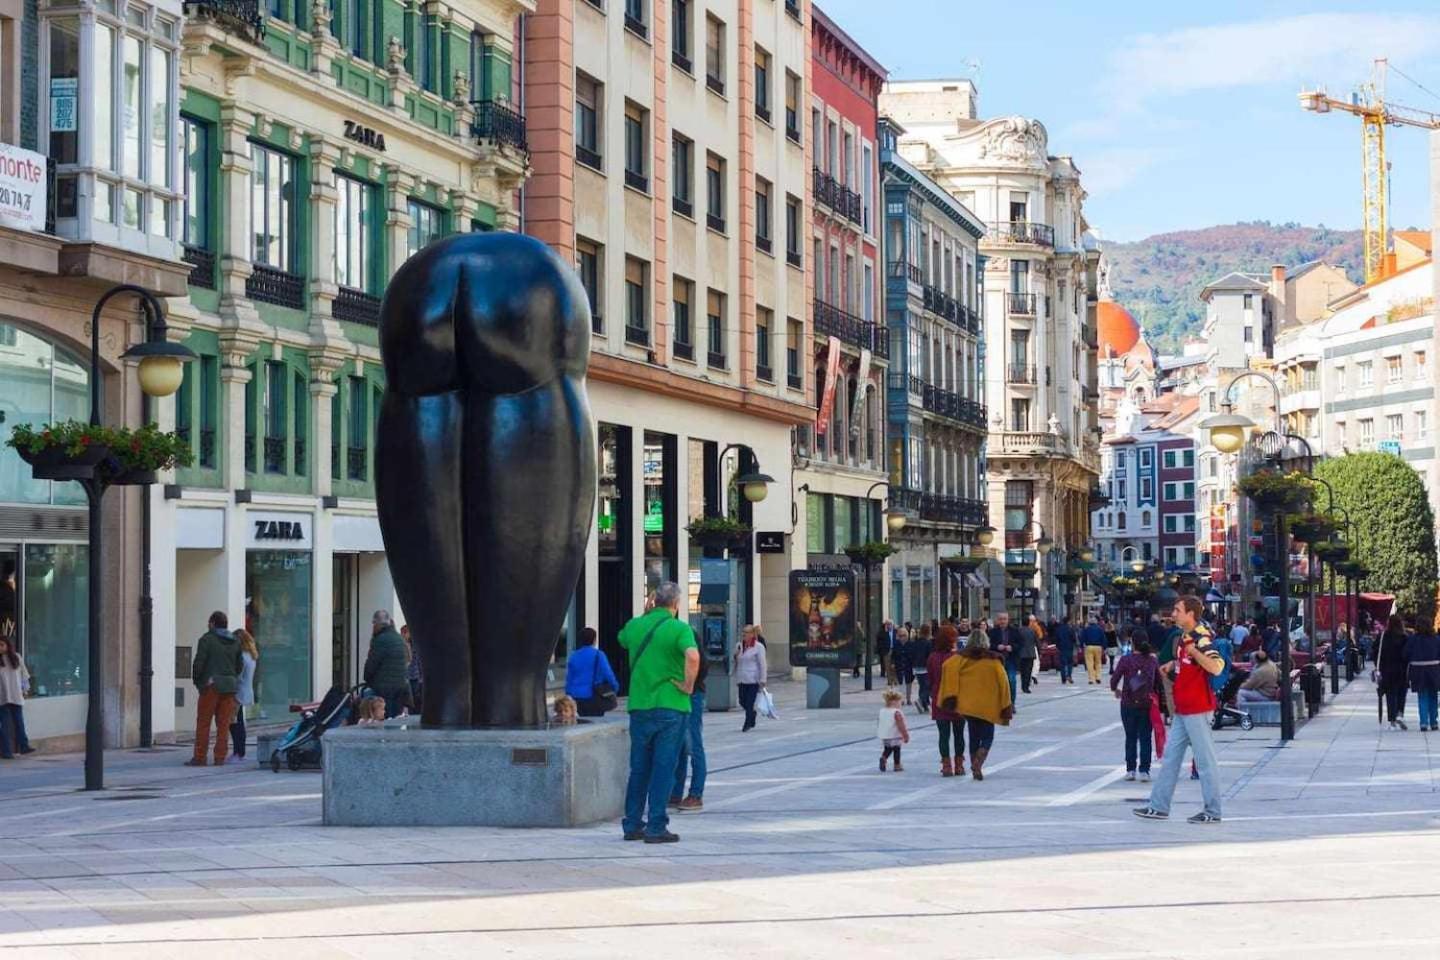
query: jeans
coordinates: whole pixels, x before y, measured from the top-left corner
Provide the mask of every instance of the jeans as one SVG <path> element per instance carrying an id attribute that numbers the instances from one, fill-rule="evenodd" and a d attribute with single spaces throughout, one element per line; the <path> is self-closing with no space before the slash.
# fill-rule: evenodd
<path id="1" fill-rule="evenodd" d="M 1060 676 L 1062 682 L 1070 682 L 1073 677 L 1074 658 L 1073 657 L 1073 648 L 1057 648 L 1058 667 Z"/>
<path id="2" fill-rule="evenodd" d="M 690 712 L 687 718 L 677 760 L 674 785 L 671 789 L 671 800 L 681 800 L 685 794 L 687 762 L 691 772 L 689 796 L 702 798 L 707 774 L 706 754 L 703 739 L 703 718 L 706 707 L 706 695 L 704 691 L 694 691 L 692 695 Z"/>
<path id="3" fill-rule="evenodd" d="M 971 756 L 982 749 L 988 750 L 994 742 L 995 724 L 980 718 L 971 716 L 965 716 L 964 721 L 969 733 Z M 956 721 L 955 730 L 957 756 L 962 755 L 965 748 L 964 736 L 960 723 Z"/>
<path id="4" fill-rule="evenodd" d="M 687 714 L 677 710 L 655 708 L 630 712 L 630 769 L 626 793 L 623 828 L 626 833 L 645 832 L 655 837 L 664 834 L 668 823 L 666 808 L 676 768 L 676 760 L 685 732 Z M 648 805 L 648 824 L 645 816 Z"/>
<path id="5" fill-rule="evenodd" d="M 1388 688 L 1385 692 L 1385 696 L 1387 715 L 1387 720 L 1393 723 L 1404 714 L 1408 691 L 1406 687 L 1402 686 L 1395 688 Z"/>
<path id="6" fill-rule="evenodd" d="M 408 682 L 407 687 L 386 691 L 377 691 L 377 694 L 385 700 L 385 715 L 386 719 L 398 717 L 403 709 L 408 706 Z"/>
<path id="7" fill-rule="evenodd" d="M 1419 721 L 1422 727 L 1428 726 L 1434 728 L 1437 723 L 1437 701 L 1440 697 L 1436 690 L 1417 691 L 1417 699 L 1419 714 Z"/>
<path id="8" fill-rule="evenodd" d="M 1187 744 L 1192 748 L 1195 764 L 1199 774 L 1205 811 L 1216 817 L 1221 816 L 1221 804 L 1218 766 L 1210 731 L 1211 715 L 1207 712 L 1195 714 L 1175 714 L 1166 745 L 1162 766 L 1151 792 L 1149 806 L 1159 812 L 1168 814 L 1184 758 Z"/>
<path id="9" fill-rule="evenodd" d="M 1016 698 L 1018 683 L 1018 666 L 1016 662 L 1011 660 L 1007 657 L 1004 662 L 1004 667 L 1010 687 L 1010 691 L 1013 705 Z"/>
<path id="10" fill-rule="evenodd" d="M 928 673 L 917 672 L 915 675 L 917 683 L 917 702 L 922 710 L 928 710 L 930 705 L 930 690 L 928 678 Z"/>
<path id="11" fill-rule="evenodd" d="M 964 748 L 963 720 L 951 720 L 942 718 L 935 721 L 939 736 L 939 749 L 941 758 L 947 760 L 951 758 L 951 743 L 954 742 L 954 756 L 959 757 L 963 756 Z"/>
<path id="12" fill-rule="evenodd" d="M 1257 689 L 1246 689 L 1242 688 L 1237 692 L 1236 699 L 1237 703 L 1275 702 L 1276 698 L 1270 697 Z"/>
<path id="13" fill-rule="evenodd" d="M 759 689 L 759 684 L 751 683 L 737 683 L 739 702 L 745 713 L 745 718 L 742 731 L 751 729 L 756 725 L 757 715 L 755 705 Z"/>
<path id="14" fill-rule="evenodd" d="M 11 758 L 15 755 L 12 751 L 29 752 L 31 748 L 24 722 L 22 706 L 18 704 L 7 704 L 0 707 L 0 757 Z"/>
<path id="15" fill-rule="evenodd" d="M 247 737 L 244 712 L 244 707 L 237 703 L 235 711 L 235 719 L 230 725 L 229 730 L 231 738 L 233 754 L 237 757 L 244 758 L 246 753 L 246 741 Z"/>
<path id="16" fill-rule="evenodd" d="M 1085 644 L 1084 649 L 1084 661 L 1088 679 L 1092 684 L 1100 681 L 1100 667 L 1105 658 L 1104 648 L 1097 644 Z"/>
<path id="17" fill-rule="evenodd" d="M 1152 734 L 1150 712 L 1148 707 L 1129 707 L 1121 705 L 1120 711 L 1125 737 L 1125 759 L 1127 772 L 1136 772 L 1138 759 L 1138 770 L 1143 773 L 1149 773 L 1151 764 Z"/>
<path id="18" fill-rule="evenodd" d="M 1021 686 L 1023 692 L 1030 692 L 1030 688 L 1035 658 L 1030 657 L 1019 659 L 1019 674 Z"/>
<path id="19" fill-rule="evenodd" d="M 209 747 L 212 722 L 215 726 L 214 765 L 224 764 L 227 755 L 229 742 L 229 726 L 233 721 L 236 703 L 234 694 L 219 694 L 212 685 L 201 691 L 197 704 L 197 723 L 193 759 L 202 765 L 206 760 L 206 754 Z"/>

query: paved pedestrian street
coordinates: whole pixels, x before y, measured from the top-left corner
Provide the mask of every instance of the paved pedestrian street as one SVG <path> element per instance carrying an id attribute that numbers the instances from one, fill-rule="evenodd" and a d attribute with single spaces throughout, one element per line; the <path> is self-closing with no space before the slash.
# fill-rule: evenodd
<path id="1" fill-rule="evenodd" d="M 839 711 L 805 711 L 801 684 L 775 684 L 782 716 L 743 736 L 735 712 L 706 717 L 711 769 L 703 813 L 673 819 L 681 844 L 661 847 L 621 842 L 618 822 L 574 830 L 340 829 L 320 826 L 320 775 L 243 768 L 185 769 L 183 748 L 110 753 L 108 790 L 98 797 L 79 792 L 79 756 L 29 758 L 0 766 L 0 953 L 36 958 L 489 957 L 945 957 L 950 958 L 1329 957 L 1440 958 L 1440 829 L 1436 795 L 1440 737 L 1380 729 L 1370 682 L 1357 681 L 1282 750 L 1273 727 L 1217 734 L 1225 795 L 1224 824 L 1195 827 L 1183 819 L 1199 808 L 1198 783 L 1182 780 L 1170 822 L 1144 822 L 1130 815 L 1146 789 L 1124 781 L 1119 713 L 1107 687 L 1060 685 L 1048 674 L 1008 729 L 1000 729 L 984 782 L 939 778 L 932 724 L 916 716 L 903 774 L 878 774 L 874 727 L 879 698 L 848 679 Z"/>

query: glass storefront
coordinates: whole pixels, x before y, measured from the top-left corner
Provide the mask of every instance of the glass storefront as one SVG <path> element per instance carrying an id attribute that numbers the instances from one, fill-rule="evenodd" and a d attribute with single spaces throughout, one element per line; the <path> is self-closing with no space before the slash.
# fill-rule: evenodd
<path id="1" fill-rule="evenodd" d="M 84 492 L 75 482 L 55 482 L 33 479 L 30 466 L 22 461 L 16 451 L 4 445 L 15 425 L 36 425 L 72 419 L 87 419 L 89 410 L 88 372 L 77 359 L 48 341 L 16 326 L 0 323 L 0 502 L 36 504 L 84 504 Z"/>
<path id="2" fill-rule="evenodd" d="M 24 549 L 23 576 L 19 584 L 23 623 L 19 632 L 20 649 L 32 678 L 31 693 L 35 698 L 86 694 L 88 684 L 88 548 L 82 544 L 25 544 Z"/>
<path id="3" fill-rule="evenodd" d="M 312 559 L 309 551 L 251 550 L 246 554 L 246 627 L 254 635 L 261 653 L 256 676 L 256 704 L 259 718 L 281 720 L 288 718 L 290 704 L 314 700 L 312 650 Z"/>

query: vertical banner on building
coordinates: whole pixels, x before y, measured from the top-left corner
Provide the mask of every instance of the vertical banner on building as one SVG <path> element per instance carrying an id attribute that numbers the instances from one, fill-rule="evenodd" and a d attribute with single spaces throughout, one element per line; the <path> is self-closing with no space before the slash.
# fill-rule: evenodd
<path id="1" fill-rule="evenodd" d="M 790 574 L 790 662 L 792 666 L 841 669 L 852 668 L 856 662 L 855 574 L 850 568 L 793 570 Z"/>
<path id="2" fill-rule="evenodd" d="M 866 394 L 871 385 L 869 380 L 872 357 L 870 349 L 862 349 L 859 364 L 859 369 L 855 399 L 851 412 L 850 427 L 851 436 L 858 439 L 861 435 L 864 424 L 863 414 Z"/>
<path id="3" fill-rule="evenodd" d="M 820 402 L 816 427 L 817 434 L 825 434 L 833 413 L 840 360 L 840 343 L 837 337 L 831 336 L 827 342 L 828 360 L 825 387 Z"/>

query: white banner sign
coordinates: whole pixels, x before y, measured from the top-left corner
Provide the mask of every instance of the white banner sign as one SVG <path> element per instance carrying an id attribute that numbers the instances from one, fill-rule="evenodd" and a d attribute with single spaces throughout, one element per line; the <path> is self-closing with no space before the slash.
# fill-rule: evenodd
<path id="1" fill-rule="evenodd" d="M 868 348 L 861 351 L 855 399 L 851 412 L 850 432 L 853 437 L 858 439 L 861 435 L 863 426 L 863 414 L 867 390 L 870 386 L 869 377 L 872 358 L 871 352 Z"/>
<path id="2" fill-rule="evenodd" d="M 26 230 L 43 231 L 46 225 L 47 195 L 47 159 L 44 155 L 0 142 L 0 225 Z"/>

